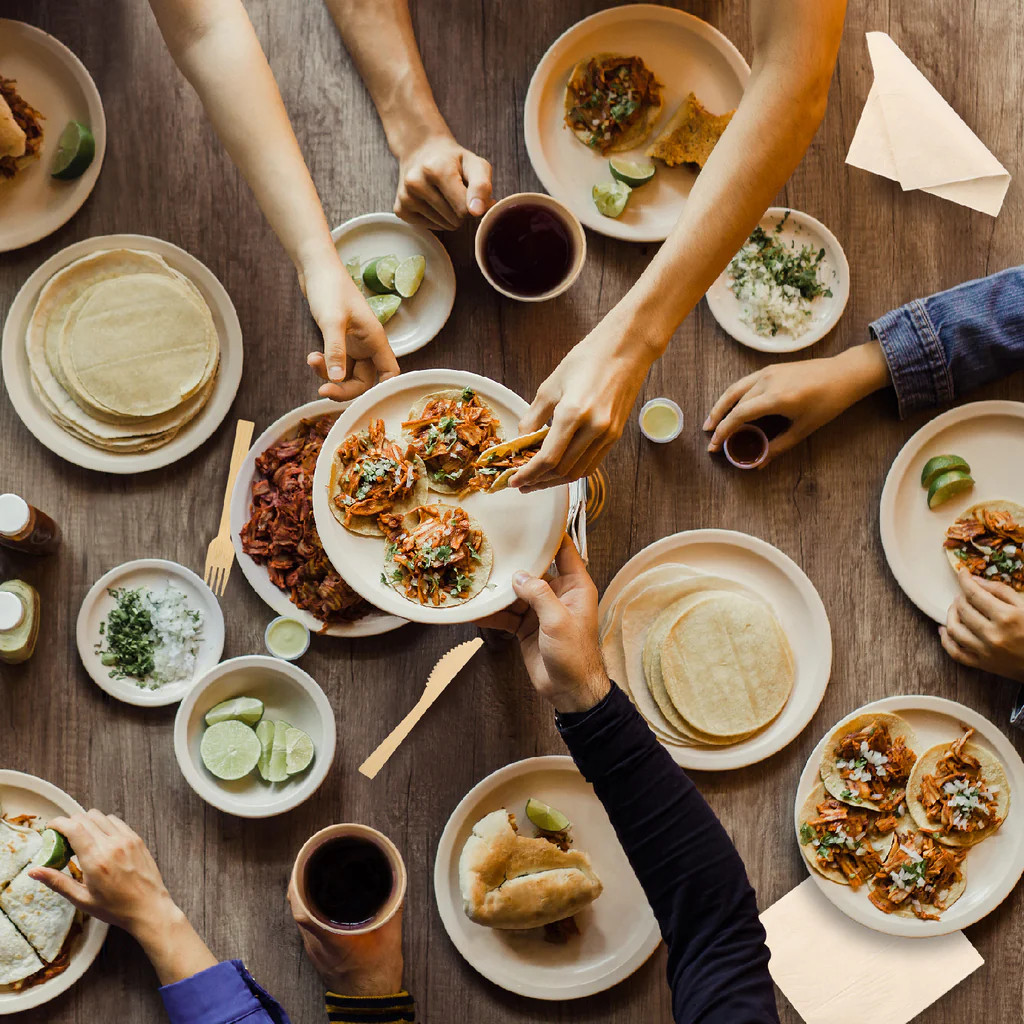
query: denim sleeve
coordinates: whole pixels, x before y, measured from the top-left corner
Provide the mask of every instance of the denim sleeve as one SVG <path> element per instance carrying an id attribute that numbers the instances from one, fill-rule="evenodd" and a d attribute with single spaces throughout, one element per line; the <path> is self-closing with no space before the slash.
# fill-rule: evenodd
<path id="1" fill-rule="evenodd" d="M 922 409 L 949 403 L 975 388 L 1024 369 L 1024 266 L 1012 268 L 909 303 L 880 317 L 870 325 L 871 334 L 881 343 L 897 397 L 901 418 Z"/>
<path id="2" fill-rule="evenodd" d="M 270 1024 L 289 1024 L 289 1017 L 276 1001 L 257 984 L 239 959 L 222 962 L 181 981 L 162 987 L 160 992 L 171 1024 Z"/>

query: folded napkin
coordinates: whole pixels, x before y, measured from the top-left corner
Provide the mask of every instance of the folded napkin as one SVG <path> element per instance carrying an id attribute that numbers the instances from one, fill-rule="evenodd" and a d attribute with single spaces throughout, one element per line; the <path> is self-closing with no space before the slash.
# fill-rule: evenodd
<path id="1" fill-rule="evenodd" d="M 993 216 L 999 213 L 1011 178 L 1007 171 L 885 32 L 869 32 L 866 37 L 875 77 L 846 159 L 848 164 L 898 181 L 904 191 L 919 189 Z"/>
<path id="2" fill-rule="evenodd" d="M 883 1021 L 887 1024 L 906 1024 L 985 962 L 962 931 L 921 939 L 892 936 L 865 927 L 849 919 L 820 893 L 814 880 L 808 878 L 760 915 L 771 954 L 770 971 L 773 979 L 807 1024 L 834 1024 L 838 1021 Z"/>

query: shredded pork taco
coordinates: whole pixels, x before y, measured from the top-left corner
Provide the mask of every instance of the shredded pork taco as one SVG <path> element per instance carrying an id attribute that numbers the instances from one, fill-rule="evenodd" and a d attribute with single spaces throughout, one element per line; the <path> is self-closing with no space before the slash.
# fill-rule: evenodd
<path id="1" fill-rule="evenodd" d="M 885 913 L 925 920 L 935 920 L 962 895 L 966 887 L 965 861 L 967 850 L 955 850 L 937 843 L 933 837 L 925 833 L 901 829 L 887 858 L 873 878 L 873 887 L 868 896 L 874 906 Z"/>
<path id="2" fill-rule="evenodd" d="M 384 570 L 381 581 L 397 590 L 409 600 L 425 605 L 439 606 L 465 603 L 483 590 L 489 578 L 493 559 L 492 549 L 479 524 L 463 508 L 441 503 L 419 506 L 404 515 L 382 514 L 379 521 L 387 541 Z"/>
<path id="3" fill-rule="evenodd" d="M 957 847 L 973 846 L 995 832 L 1003 822 L 1009 809 L 1009 784 L 1002 765 L 990 751 L 969 741 L 974 729 L 969 729 L 951 744 L 940 744 L 929 749 L 921 757 L 912 772 L 908 786 L 908 808 L 920 831 L 933 835 L 940 844 Z"/>
<path id="4" fill-rule="evenodd" d="M 17 82 L 0 76 L 0 178 L 13 178 L 18 170 L 38 155 L 41 149 L 43 140 L 42 114 L 29 105 L 17 92 Z"/>
<path id="5" fill-rule="evenodd" d="M 472 474 L 474 464 L 480 454 L 501 441 L 501 425 L 493 411 L 484 404 L 471 387 L 450 389 L 426 395 L 410 410 L 408 419 L 402 423 L 403 436 L 425 465 L 429 489 L 443 493 L 456 493 L 462 490 Z"/>
<path id="6" fill-rule="evenodd" d="M 981 503 L 971 507 L 948 528 L 943 546 L 949 561 L 955 570 L 965 568 L 973 575 L 1007 584 L 1019 592 L 1024 592 L 1024 507 L 1013 502 L 1001 500 Z"/>
<path id="7" fill-rule="evenodd" d="M 512 476 L 538 453 L 550 427 L 545 426 L 535 432 L 492 446 L 482 453 L 474 463 L 474 472 L 466 487 L 466 491 L 482 491 L 493 493 L 506 488 Z"/>
<path id="8" fill-rule="evenodd" d="M 404 513 L 422 503 L 427 493 L 426 468 L 411 447 L 404 447 L 386 436 L 383 419 L 372 420 L 367 430 L 348 436 L 337 450 L 332 465 L 329 489 L 329 504 L 336 519 L 347 529 L 360 535 L 379 536 L 383 533 L 377 521 L 382 513 Z"/>

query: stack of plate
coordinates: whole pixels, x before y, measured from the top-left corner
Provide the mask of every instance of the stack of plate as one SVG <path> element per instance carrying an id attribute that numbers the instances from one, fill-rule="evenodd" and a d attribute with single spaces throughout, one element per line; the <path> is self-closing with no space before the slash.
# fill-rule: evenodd
<path id="1" fill-rule="evenodd" d="M 26 348 L 35 392 L 51 417 L 67 432 L 97 448 L 119 453 L 140 452 L 164 446 L 201 411 L 213 390 L 220 358 L 220 342 L 211 312 L 197 286 L 154 253 L 125 248 L 96 251 L 62 268 L 43 286 L 26 330 Z"/>

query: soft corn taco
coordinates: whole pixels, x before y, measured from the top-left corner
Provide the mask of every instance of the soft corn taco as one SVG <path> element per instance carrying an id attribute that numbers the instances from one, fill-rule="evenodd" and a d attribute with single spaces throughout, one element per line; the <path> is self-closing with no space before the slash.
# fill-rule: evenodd
<path id="1" fill-rule="evenodd" d="M 493 493 L 506 488 L 512 476 L 538 453 L 550 429 L 547 425 L 536 431 L 493 446 L 485 450 L 476 460 L 474 464 L 475 471 L 466 489 L 472 491 L 477 490 Z"/>
<path id="2" fill-rule="evenodd" d="M 948 528 L 943 546 L 950 563 L 955 570 L 966 568 L 971 574 L 1008 585 L 1018 592 L 1024 592 L 1024 506 L 1005 500 L 994 500 L 977 504 L 968 509 Z"/>

